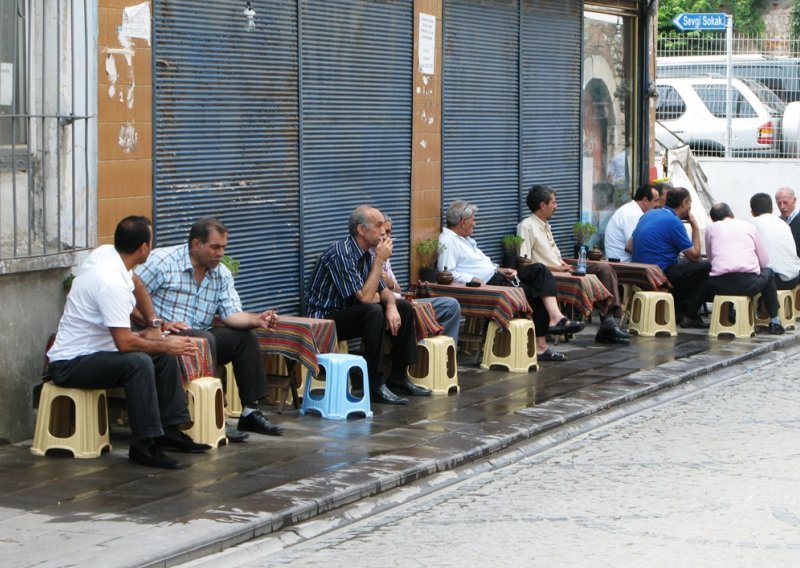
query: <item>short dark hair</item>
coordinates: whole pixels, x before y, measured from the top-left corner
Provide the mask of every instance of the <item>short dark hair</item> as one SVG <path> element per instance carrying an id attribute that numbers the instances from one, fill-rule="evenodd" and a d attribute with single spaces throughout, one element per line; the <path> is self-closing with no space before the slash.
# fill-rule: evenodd
<path id="1" fill-rule="evenodd" d="M 770 214 L 773 210 L 771 197 L 765 193 L 757 193 L 752 196 L 750 200 L 750 207 L 755 217 L 763 214 Z"/>
<path id="2" fill-rule="evenodd" d="M 673 209 L 680 207 L 684 200 L 691 197 L 687 188 L 680 187 L 669 188 L 666 200 L 665 205 Z"/>
<path id="3" fill-rule="evenodd" d="M 720 221 L 726 218 L 733 218 L 734 216 L 732 210 L 728 204 L 723 202 L 719 202 L 714 204 L 709 211 L 709 215 L 712 221 L 715 222 Z"/>
<path id="4" fill-rule="evenodd" d="M 194 239 L 198 239 L 202 243 L 206 243 L 212 230 L 214 230 L 223 235 L 228 233 L 227 227 L 217 219 L 209 217 L 204 217 L 197 221 L 190 229 L 188 240 L 189 245 Z"/>
<path id="5" fill-rule="evenodd" d="M 655 183 L 653 187 L 658 191 L 660 197 L 664 195 L 664 193 L 668 191 L 674 187 L 670 181 L 660 181 Z"/>
<path id="6" fill-rule="evenodd" d="M 541 208 L 541 203 L 549 203 L 552 196 L 556 194 L 555 190 L 546 185 L 537 185 L 532 186 L 527 195 L 526 199 L 526 203 L 531 212 L 535 212 Z"/>
<path id="7" fill-rule="evenodd" d="M 645 183 L 638 186 L 633 198 L 634 201 L 641 201 L 643 200 L 652 201 L 652 190 L 656 188 L 649 183 Z"/>
<path id="8" fill-rule="evenodd" d="M 128 254 L 132 254 L 138 250 L 142 244 L 150 242 L 152 231 L 151 222 L 149 218 L 142 216 L 128 216 L 121 220 L 116 227 L 114 237 L 114 247 L 119 253 Z"/>

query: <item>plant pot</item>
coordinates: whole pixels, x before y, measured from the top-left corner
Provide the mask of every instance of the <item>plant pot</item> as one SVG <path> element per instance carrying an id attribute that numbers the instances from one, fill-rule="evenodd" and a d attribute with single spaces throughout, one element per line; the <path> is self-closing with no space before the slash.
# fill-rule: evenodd
<path id="1" fill-rule="evenodd" d="M 514 253 L 504 252 L 502 258 L 502 262 L 501 266 L 508 268 L 516 269 L 518 265 L 518 257 Z"/>
<path id="2" fill-rule="evenodd" d="M 437 271 L 435 268 L 427 267 L 421 267 L 419 270 L 419 280 L 426 282 L 432 282 L 430 283 L 436 282 Z"/>

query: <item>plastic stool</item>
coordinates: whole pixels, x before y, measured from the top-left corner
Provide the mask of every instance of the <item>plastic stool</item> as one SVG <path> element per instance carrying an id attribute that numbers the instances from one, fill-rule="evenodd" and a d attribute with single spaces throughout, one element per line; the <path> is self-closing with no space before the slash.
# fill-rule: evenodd
<path id="1" fill-rule="evenodd" d="M 44 383 L 41 393 L 31 453 L 42 457 L 50 449 L 61 449 L 70 451 L 75 458 L 92 458 L 100 456 L 104 450 L 111 450 L 107 405 L 107 397 L 105 389 L 80 389 L 59 387 L 49 381 Z"/>
<path id="2" fill-rule="evenodd" d="M 800 319 L 800 283 L 792 290 L 792 294 L 794 299 L 794 311 L 796 315 L 796 319 Z"/>
<path id="3" fill-rule="evenodd" d="M 753 302 L 749 296 L 734 296 L 716 295 L 712 306 L 711 323 L 708 336 L 718 337 L 722 334 L 732 335 L 737 338 L 749 338 L 755 335 Z M 730 322 L 730 307 L 736 308 L 736 322 Z"/>
<path id="4" fill-rule="evenodd" d="M 186 388 L 188 400 L 188 408 L 194 424 L 186 432 L 195 442 L 208 444 L 215 448 L 221 443 L 227 444 L 225 428 L 224 398 L 221 380 L 214 377 L 205 377 L 189 382 Z"/>
<path id="5" fill-rule="evenodd" d="M 634 294 L 632 303 L 628 310 L 629 320 L 628 331 L 646 337 L 653 337 L 663 333 L 673 337 L 677 335 L 675 316 L 674 300 L 672 294 L 668 292 L 638 291 Z"/>
<path id="6" fill-rule="evenodd" d="M 242 406 L 235 379 L 232 362 L 225 365 L 226 385 L 225 391 L 226 395 L 227 405 L 225 408 L 226 415 L 233 418 L 238 418 L 241 414 L 242 410 Z"/>
<path id="7" fill-rule="evenodd" d="M 494 321 L 489 321 L 484 347 L 481 368 L 488 369 L 493 365 L 504 366 L 511 372 L 527 372 L 533 366 L 538 371 L 538 365 L 536 347 L 536 339 L 532 321 L 528 319 L 511 319 L 508 329 L 503 329 Z"/>
<path id="8" fill-rule="evenodd" d="M 317 355 L 320 372 L 317 380 L 325 382 L 325 387 L 321 397 L 316 389 L 311 389 L 312 381 L 307 376 L 300 413 L 302 415 L 309 411 L 316 411 L 324 418 L 340 420 L 346 419 L 350 414 L 358 412 L 362 413 L 368 418 L 373 416 L 369 396 L 369 382 L 367 366 L 363 357 L 355 355 L 335 353 L 327 353 Z M 350 374 L 356 369 L 360 369 L 363 379 L 363 389 L 364 395 L 360 398 L 353 396 L 349 387 Z"/>
<path id="9" fill-rule="evenodd" d="M 785 290 L 778 290 L 777 293 L 779 305 L 778 315 L 781 321 L 781 325 L 786 329 L 796 329 L 796 318 L 794 304 L 794 295 L 793 291 Z M 755 313 L 755 325 L 768 327 L 771 322 L 762 298 L 762 294 L 758 294 L 753 298 Z"/>
<path id="10" fill-rule="evenodd" d="M 421 339 L 417 345 L 418 357 L 416 363 L 408 367 L 407 376 L 413 383 L 430 389 L 435 394 L 449 394 L 451 389 L 455 389 L 456 393 L 459 391 L 455 344 L 452 337 L 442 335 Z"/>

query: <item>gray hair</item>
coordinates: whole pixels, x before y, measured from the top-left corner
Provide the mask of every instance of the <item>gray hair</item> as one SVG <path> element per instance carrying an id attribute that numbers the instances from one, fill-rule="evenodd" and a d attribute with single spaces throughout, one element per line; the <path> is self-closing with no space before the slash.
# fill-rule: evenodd
<path id="1" fill-rule="evenodd" d="M 473 218 L 478 209 L 477 205 L 463 200 L 456 200 L 447 210 L 445 216 L 446 223 L 448 227 L 453 227 L 458 225 L 462 219 L 466 219 Z"/>
<path id="2" fill-rule="evenodd" d="M 368 211 L 374 207 L 366 205 L 359 206 L 351 212 L 348 222 L 348 231 L 351 236 L 357 236 L 357 227 L 360 225 L 368 226 Z"/>
<path id="3" fill-rule="evenodd" d="M 786 193 L 788 194 L 790 198 L 794 198 L 795 194 L 794 190 L 789 187 L 782 187 L 777 190 L 776 195 L 776 196 L 780 193 Z"/>

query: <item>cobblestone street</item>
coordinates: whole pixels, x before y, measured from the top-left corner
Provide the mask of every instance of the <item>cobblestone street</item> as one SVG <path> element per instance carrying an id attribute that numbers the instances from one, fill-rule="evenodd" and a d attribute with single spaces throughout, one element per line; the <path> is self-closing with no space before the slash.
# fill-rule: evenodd
<path id="1" fill-rule="evenodd" d="M 290 535 L 282 534 L 242 546 L 236 553 L 212 560 L 216 566 L 260 565 L 345 566 L 601 566 L 630 567 L 717 566 L 800 566 L 800 440 L 800 394 L 796 370 L 800 359 L 795 351 L 789 358 L 765 365 L 757 359 L 743 367 L 744 374 L 691 395 L 657 406 L 593 431 L 527 459 L 448 488 L 294 546 Z M 301 525 L 291 532 L 298 539 L 315 529 Z"/>

